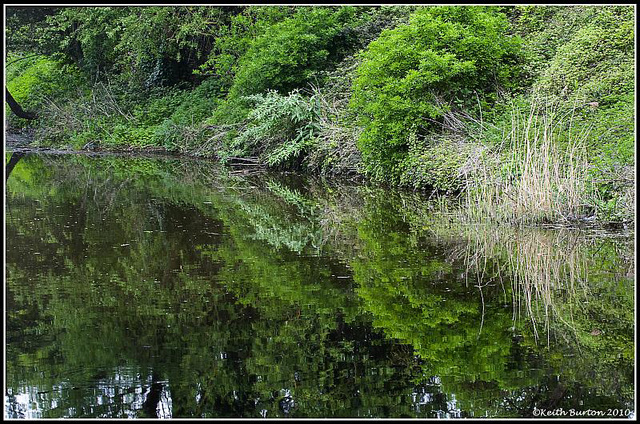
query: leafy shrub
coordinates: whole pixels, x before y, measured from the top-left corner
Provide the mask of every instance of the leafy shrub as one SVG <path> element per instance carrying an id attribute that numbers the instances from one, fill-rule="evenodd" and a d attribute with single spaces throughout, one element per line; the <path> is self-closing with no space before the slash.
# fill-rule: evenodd
<path id="1" fill-rule="evenodd" d="M 244 55 L 254 39 L 261 35 L 271 26 L 281 21 L 293 13 L 294 7 L 270 6 L 251 6 L 244 9 L 239 13 L 231 16 L 228 24 L 220 27 L 217 33 L 207 60 L 193 72 L 198 75 L 213 76 L 219 80 L 221 90 L 226 92 L 233 83 L 239 58 Z"/>
<path id="2" fill-rule="evenodd" d="M 295 168 L 300 166 L 305 153 L 313 143 L 315 133 L 317 133 L 317 105 L 313 98 L 306 98 L 296 90 L 285 96 L 269 90 L 265 95 L 258 95 L 248 96 L 248 100 L 255 104 L 254 109 L 249 113 L 246 125 L 233 141 L 226 156 L 244 156 L 257 155 L 271 167 Z"/>
<path id="3" fill-rule="evenodd" d="M 247 31 L 258 34 L 250 42 L 245 38 L 239 42 L 242 49 L 247 51 L 238 60 L 231 57 L 221 58 L 225 63 L 217 62 L 220 71 L 225 70 L 227 76 L 233 74 L 233 82 L 226 100 L 218 107 L 209 122 L 216 125 L 238 124 L 246 119 L 252 106 L 247 96 L 261 94 L 270 90 L 286 94 L 297 88 L 303 88 L 341 58 L 341 54 L 356 42 L 343 29 L 350 23 L 357 24 L 358 13 L 354 7 L 299 7 L 291 16 L 281 19 L 269 18 L 277 22 L 270 26 L 262 25 Z"/>
<path id="4" fill-rule="evenodd" d="M 233 98 L 262 93 L 268 90 L 275 90 L 286 94 L 296 88 L 303 87 L 318 71 L 326 68 L 340 59 L 340 54 L 352 41 L 342 30 L 348 23 L 356 20 L 357 10 L 352 7 L 300 7 L 294 15 L 270 27 L 250 45 L 246 53 L 239 61 L 237 73 L 230 94 Z"/>
<path id="5" fill-rule="evenodd" d="M 359 141 L 367 174 L 379 180 L 389 177 L 397 182 L 402 169 L 402 162 L 407 156 L 409 134 L 423 135 L 437 129 L 437 119 L 453 108 L 475 108 L 478 102 L 487 110 L 486 106 L 495 100 L 495 92 L 501 86 L 508 87 L 517 75 L 516 61 L 520 42 L 516 37 L 506 37 L 507 18 L 491 8 L 473 7 L 428 7 L 411 14 L 410 23 L 383 32 L 379 38 L 371 43 L 363 55 L 363 61 L 357 71 L 358 75 L 354 83 L 352 107 L 356 109 L 361 122 L 365 129 Z"/>
<path id="6" fill-rule="evenodd" d="M 79 72 L 77 68 L 71 65 L 66 65 L 56 60 L 41 56 L 23 59 L 11 65 L 7 74 L 7 88 L 18 103 L 26 110 L 31 110 L 37 113 L 42 114 L 49 101 L 53 101 L 84 87 L 86 82 Z M 26 126 L 25 120 L 16 117 L 12 113 L 9 117 L 11 125 Z"/>

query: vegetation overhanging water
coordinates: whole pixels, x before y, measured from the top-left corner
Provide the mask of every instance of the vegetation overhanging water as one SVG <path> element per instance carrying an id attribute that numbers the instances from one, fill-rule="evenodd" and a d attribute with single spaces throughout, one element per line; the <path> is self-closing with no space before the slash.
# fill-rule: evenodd
<path id="1" fill-rule="evenodd" d="M 519 224 L 593 221 L 633 226 L 635 218 L 635 9 L 632 5 L 513 6 L 240 6 L 24 7 L 17 5 L 6 8 L 8 122 L 11 128 L 34 130 L 35 144 L 76 149 L 165 149 L 172 152 L 215 158 L 225 163 L 329 176 L 353 176 L 419 190 L 464 194 L 472 218 Z"/>
<path id="2" fill-rule="evenodd" d="M 511 417 L 634 417 L 635 132 L 635 8 L 631 6 L 422 6 L 229 6 L 25 7 L 16 5 L 5 8 L 7 129 L 33 135 L 28 147 L 12 154 L 6 165 L 6 366 L 5 417 Z M 110 156 L 111 150 L 158 150 L 183 155 L 182 159 Z M 29 150 L 35 146 L 100 155 L 56 155 Z M 193 160 L 185 156 L 211 158 L 216 162 Z"/>

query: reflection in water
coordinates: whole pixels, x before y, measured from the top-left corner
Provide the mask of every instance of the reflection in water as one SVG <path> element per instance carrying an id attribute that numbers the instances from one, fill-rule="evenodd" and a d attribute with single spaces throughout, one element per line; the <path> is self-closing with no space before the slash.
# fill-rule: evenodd
<path id="1" fill-rule="evenodd" d="M 14 168 L 17 164 L 26 154 L 22 152 L 15 152 L 10 155 L 10 156 L 9 160 L 6 165 L 5 170 L 5 180 L 7 181 L 10 175 Z"/>
<path id="2" fill-rule="evenodd" d="M 113 375 L 95 379 L 90 387 L 78 387 L 68 382 L 62 382 L 57 385 L 53 385 L 50 390 L 44 391 L 38 386 L 26 386 L 18 387 L 15 393 L 13 388 L 9 387 L 5 398 L 6 410 L 5 418 L 47 418 L 52 412 L 59 416 L 76 418 L 81 417 L 98 417 L 137 418 L 141 410 L 148 418 L 172 418 L 172 406 L 171 395 L 167 382 L 154 382 L 149 378 L 145 381 L 140 381 L 140 375 L 126 369 L 115 369 Z"/>
<path id="3" fill-rule="evenodd" d="M 634 262 L 632 234 L 602 234 L 592 231 L 495 228 L 464 224 L 453 215 L 438 213 L 429 203 L 410 193 L 390 193 L 377 188 L 330 185 L 285 175 L 232 176 L 208 162 L 163 159 L 29 155 L 16 164 L 7 187 L 7 284 L 5 417 L 475 417 L 532 417 L 534 408 L 633 409 Z"/>

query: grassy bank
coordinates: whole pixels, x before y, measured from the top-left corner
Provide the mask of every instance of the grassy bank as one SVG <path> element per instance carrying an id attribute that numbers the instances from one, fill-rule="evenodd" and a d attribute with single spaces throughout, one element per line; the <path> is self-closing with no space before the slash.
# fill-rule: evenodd
<path id="1" fill-rule="evenodd" d="M 314 173 L 328 177 L 356 177 L 426 192 L 458 196 L 466 205 L 466 219 L 518 224 L 571 223 L 582 221 L 632 223 L 635 215 L 634 132 L 634 8 L 630 6 L 400 7 L 126 7 L 54 8 L 38 15 L 18 7 L 8 9 L 6 86 L 25 109 L 37 111 L 40 119 L 28 122 L 7 114 L 10 129 L 29 128 L 35 131 L 35 144 L 80 149 L 138 149 L 161 148 L 174 153 L 216 158 L 222 162 Z"/>

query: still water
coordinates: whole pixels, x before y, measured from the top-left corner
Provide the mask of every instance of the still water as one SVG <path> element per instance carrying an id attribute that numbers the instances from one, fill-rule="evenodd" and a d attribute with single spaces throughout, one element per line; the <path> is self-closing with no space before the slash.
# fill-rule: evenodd
<path id="1" fill-rule="evenodd" d="M 5 418 L 121 417 L 535 417 L 542 411 L 597 411 L 610 417 L 634 414 L 634 233 L 591 229 L 520 229 L 467 224 L 414 193 L 393 192 L 365 185 L 351 186 L 288 175 L 238 174 L 204 161 L 164 158 L 29 154 L 19 161 L 8 177 L 6 192 L 6 355 Z"/>

